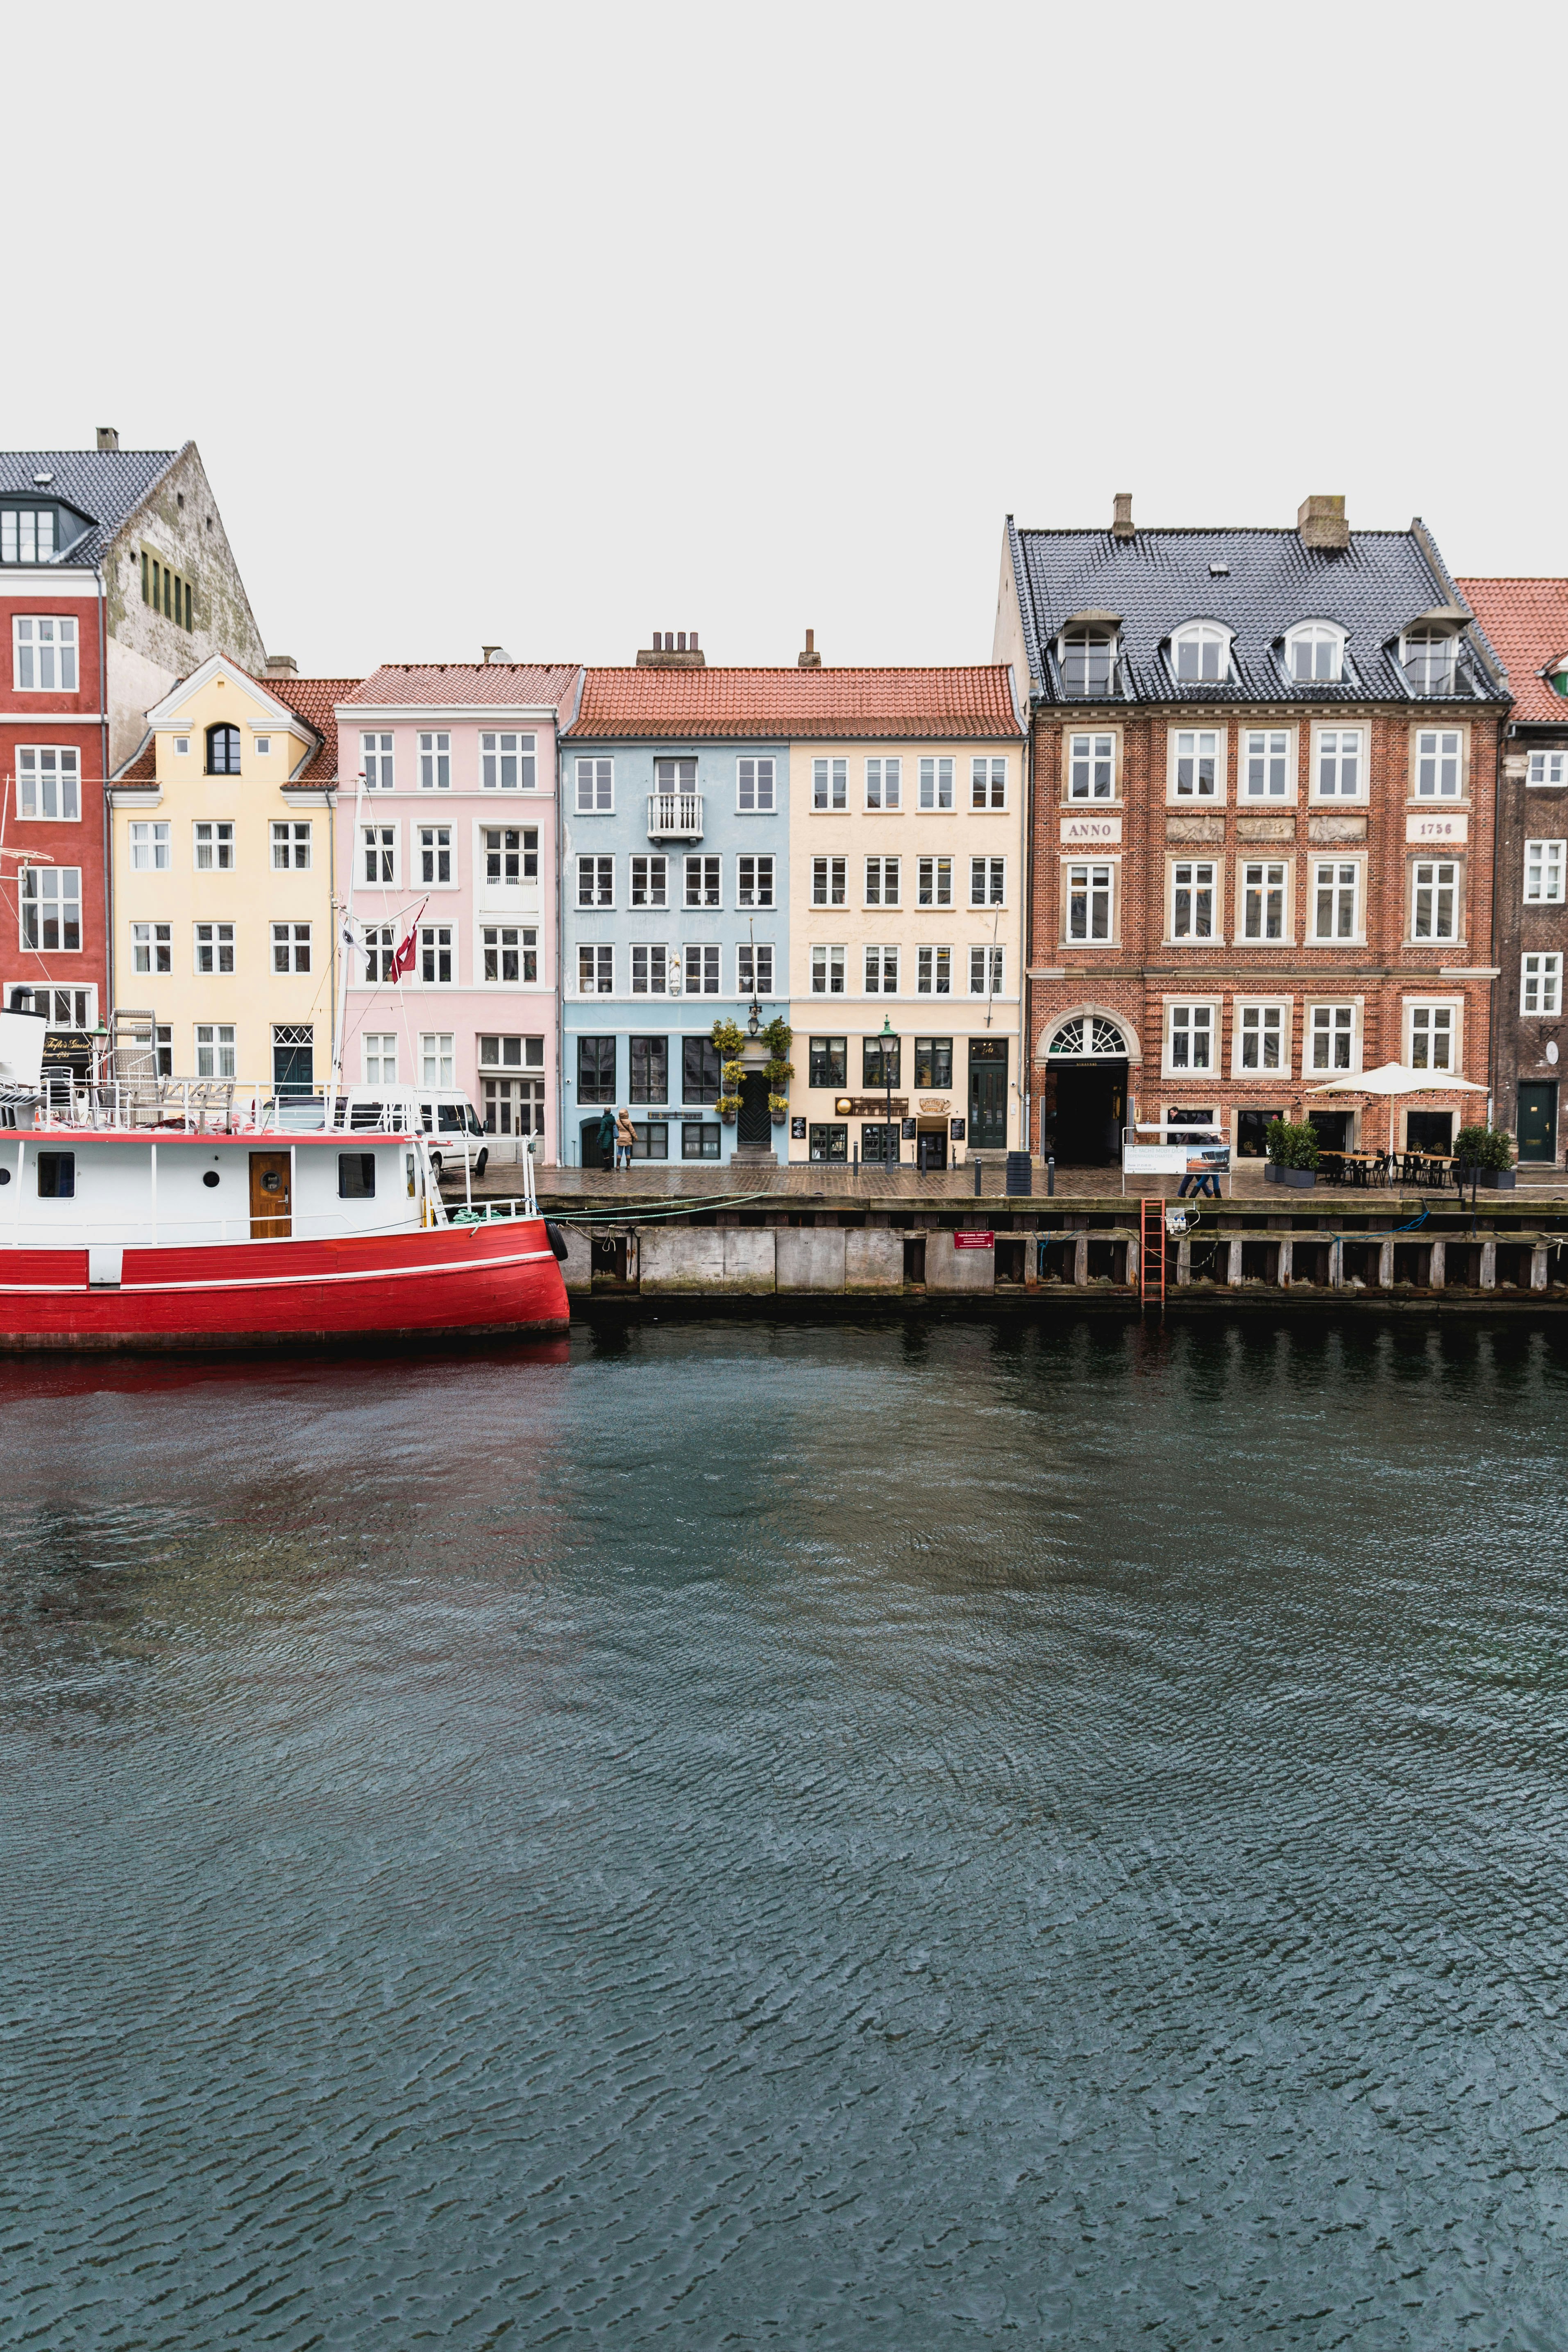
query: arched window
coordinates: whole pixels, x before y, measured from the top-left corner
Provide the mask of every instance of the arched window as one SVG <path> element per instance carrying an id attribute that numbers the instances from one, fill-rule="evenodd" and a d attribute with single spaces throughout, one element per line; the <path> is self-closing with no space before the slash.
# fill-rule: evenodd
<path id="1" fill-rule="evenodd" d="M 1339 682 L 1342 673 L 1344 634 L 1333 624 L 1320 622 L 1303 623 L 1289 632 L 1286 639 L 1287 667 L 1292 679 L 1301 682 Z"/>
<path id="2" fill-rule="evenodd" d="M 1423 631 L 1405 635 L 1401 657 L 1406 679 L 1413 692 L 1421 696 L 1447 696 L 1454 690 L 1458 646 L 1458 636 L 1448 632 Z"/>
<path id="3" fill-rule="evenodd" d="M 1065 691 L 1070 696 L 1089 698 L 1106 696 L 1112 690 L 1118 642 L 1114 634 L 1100 630 L 1083 629 L 1064 633 L 1058 645 Z"/>
<path id="4" fill-rule="evenodd" d="M 1061 1024 L 1050 1039 L 1047 1053 L 1049 1058 L 1097 1057 L 1127 1057 L 1128 1047 L 1122 1033 L 1114 1023 L 1097 1014 L 1078 1014 Z"/>
<path id="5" fill-rule="evenodd" d="M 206 772 L 213 775 L 228 774 L 237 775 L 240 772 L 240 730 L 237 726 L 215 725 L 206 730 L 207 755 Z"/>
<path id="6" fill-rule="evenodd" d="M 1217 624 L 1194 623 L 1176 632 L 1172 642 L 1173 667 L 1179 683 L 1219 681 L 1229 677 L 1231 632 Z"/>

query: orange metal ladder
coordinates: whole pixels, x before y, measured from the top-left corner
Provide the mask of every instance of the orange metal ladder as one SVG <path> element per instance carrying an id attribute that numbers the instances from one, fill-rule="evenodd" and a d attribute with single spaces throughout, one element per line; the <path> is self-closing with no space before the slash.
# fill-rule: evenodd
<path id="1" fill-rule="evenodd" d="M 1141 1201 L 1140 1255 L 1140 1298 L 1142 1307 L 1146 1307 L 1157 1297 L 1160 1307 L 1164 1307 L 1166 1284 L 1164 1202 L 1160 1196 L 1143 1196 Z"/>

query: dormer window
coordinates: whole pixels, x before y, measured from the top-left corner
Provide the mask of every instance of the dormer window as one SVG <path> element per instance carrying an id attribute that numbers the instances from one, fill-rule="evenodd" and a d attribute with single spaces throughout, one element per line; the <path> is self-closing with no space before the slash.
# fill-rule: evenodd
<path id="1" fill-rule="evenodd" d="M 1082 628 L 1064 633 L 1058 644 L 1065 692 L 1071 697 L 1103 697 L 1111 693 L 1116 664 L 1117 638 L 1114 633 L 1101 629 Z"/>
<path id="2" fill-rule="evenodd" d="M 1549 666 L 1547 672 L 1548 681 L 1554 692 L 1564 698 L 1568 698 L 1568 652 Z"/>
<path id="3" fill-rule="evenodd" d="M 240 757 L 240 731 L 237 726 L 220 724 L 209 727 L 206 731 L 207 755 L 206 772 L 210 775 L 237 775 L 241 772 Z"/>
<path id="4" fill-rule="evenodd" d="M 1452 632 L 1420 631 L 1407 634 L 1403 644 L 1401 658 L 1405 675 L 1412 692 L 1421 697 L 1445 697 L 1454 692 L 1458 639 Z"/>
<path id="5" fill-rule="evenodd" d="M 1196 623 L 1179 630 L 1172 640 L 1172 662 L 1177 680 L 1182 683 L 1219 682 L 1229 677 L 1231 633 L 1218 625 Z"/>
<path id="6" fill-rule="evenodd" d="M 1287 667 L 1291 677 L 1298 682 L 1326 683 L 1339 681 L 1342 676 L 1344 633 L 1332 624 L 1313 622 L 1300 625 L 1289 633 L 1286 639 Z"/>
<path id="7" fill-rule="evenodd" d="M 0 507 L 0 562 L 6 564 L 51 562 L 56 551 L 56 511 L 53 506 L 27 506 L 4 505 Z"/>

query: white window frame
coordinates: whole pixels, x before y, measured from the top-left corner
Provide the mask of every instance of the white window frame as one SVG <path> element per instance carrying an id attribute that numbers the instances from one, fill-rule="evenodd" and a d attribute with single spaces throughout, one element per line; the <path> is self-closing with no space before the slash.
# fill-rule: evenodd
<path id="1" fill-rule="evenodd" d="M 362 1068 L 363 1084 L 375 1087 L 395 1087 L 398 1083 L 398 1036 L 396 1032 L 362 1032 Z"/>
<path id="2" fill-rule="evenodd" d="M 1464 729 L 1458 727 L 1418 728 L 1413 730 L 1411 798 L 1425 802 L 1437 801 L 1457 803 L 1468 797 L 1467 751 Z M 1442 772 L 1450 758 L 1455 762 L 1451 785 Z M 1429 784 L 1424 772 L 1427 761 L 1433 762 Z M 1451 739 L 1452 750 L 1445 748 L 1446 739 Z"/>
<path id="3" fill-rule="evenodd" d="M 1005 994 L 1005 948 L 999 944 L 973 944 L 969 948 L 969 993 L 973 997 L 993 1000 Z"/>
<path id="4" fill-rule="evenodd" d="M 1564 869 L 1568 860 L 1568 840 L 1530 837 L 1524 842 L 1523 903 L 1535 906 L 1564 903 Z"/>
<path id="5" fill-rule="evenodd" d="M 199 977 L 234 976 L 236 970 L 236 926 L 231 922 L 198 922 L 193 924 L 193 971 Z M 204 948 L 211 961 L 203 963 Z"/>
<path id="6" fill-rule="evenodd" d="M 863 951 L 863 993 L 868 996 L 897 996 L 900 992 L 900 949 L 896 944 L 877 943 L 866 945 Z"/>
<path id="7" fill-rule="evenodd" d="M 1363 1007 L 1360 1000 L 1342 997 L 1307 998 L 1304 1008 L 1302 1076 L 1326 1077 L 1359 1074 L 1362 1068 L 1363 1035 Z M 1319 1045 L 1325 1041 L 1330 1053 L 1327 1059 L 1318 1059 Z M 1342 1040 L 1347 1058 L 1342 1061 L 1337 1056 Z"/>
<path id="8" fill-rule="evenodd" d="M 1063 880 L 1061 897 L 1064 944 L 1083 948 L 1110 947 L 1116 945 L 1117 866 L 1115 860 L 1088 860 L 1080 858 L 1062 861 Z M 1097 908 L 1102 902 L 1105 926 L 1101 932 L 1094 929 Z M 1083 913 L 1083 929 L 1074 929 L 1074 915 L 1080 900 Z"/>
<path id="9" fill-rule="evenodd" d="M 151 976 L 172 975 L 172 923 L 133 920 L 130 926 L 132 938 L 132 968 L 133 975 Z"/>
<path id="10" fill-rule="evenodd" d="M 683 986 L 686 996 L 696 998 L 718 998 L 722 994 L 721 950 L 718 943 L 705 941 L 687 941 L 683 947 Z"/>
<path id="11" fill-rule="evenodd" d="M 847 903 L 847 857 L 825 855 L 812 859 L 812 905 L 824 907 L 841 906 Z"/>
<path id="12" fill-rule="evenodd" d="M 459 887 L 456 825 L 450 823 L 425 823 L 415 821 L 414 857 L 418 866 L 417 887 L 436 892 L 457 891 Z M 448 872 L 446 880 L 439 878 L 438 868 L 443 856 L 447 860 Z M 427 857 L 433 870 L 428 874 L 424 871 Z M 427 845 L 424 835 L 431 836 Z"/>
<path id="13" fill-rule="evenodd" d="M 901 813 L 901 756 L 867 757 L 864 765 L 864 804 L 867 811 L 877 813 Z"/>
<path id="14" fill-rule="evenodd" d="M 232 1079 L 237 1076 L 237 1024 L 230 1023 L 198 1023 L 194 1024 L 194 1043 L 195 1075 L 198 1078 Z"/>
<path id="15" fill-rule="evenodd" d="M 952 882 L 953 857 L 950 855 L 932 854 L 920 856 L 916 861 L 917 907 L 936 910 L 953 907 Z M 931 896 L 925 896 L 928 879 Z"/>
<path id="16" fill-rule="evenodd" d="M 362 769 L 367 792 L 393 790 L 395 782 L 395 739 L 392 733 L 379 731 L 361 733 Z"/>
<path id="17" fill-rule="evenodd" d="M 1402 1059 L 1407 1067 L 1423 1068 L 1451 1076 L 1462 1074 L 1461 1044 L 1462 997 L 1413 996 L 1402 1000 Z M 1449 1058 L 1444 1063 L 1430 1057 L 1430 1047 L 1446 1036 Z M 1424 1060 L 1417 1059 L 1418 1039 L 1426 1043 L 1429 1057 Z"/>
<path id="18" fill-rule="evenodd" d="M 609 996 L 615 994 L 614 950 L 613 942 L 580 942 L 577 950 L 576 987 L 579 997 Z"/>
<path id="19" fill-rule="evenodd" d="M 28 866 L 21 870 L 18 884 L 19 947 L 31 953 L 54 955 L 83 953 L 82 869 L 75 866 Z M 71 947 L 66 938 L 71 908 L 75 908 L 76 946 Z M 58 939 L 51 943 L 47 937 L 47 927 L 51 919 L 47 910 L 51 908 Z"/>
<path id="20" fill-rule="evenodd" d="M 1006 907 L 1007 859 L 1004 856 L 970 856 L 970 886 L 969 905 L 972 909 L 988 909 Z M 977 886 L 982 895 L 976 895 Z"/>
<path id="21" fill-rule="evenodd" d="M 918 766 L 918 807 L 922 813 L 951 814 L 956 813 L 956 759 L 948 755 L 920 756 Z"/>
<path id="22" fill-rule="evenodd" d="M 167 872 L 172 870 L 172 832 L 170 820 L 132 819 L 129 825 L 130 868 L 133 872 Z"/>
<path id="23" fill-rule="evenodd" d="M 684 855 L 682 864 L 682 906 L 685 910 L 710 913 L 722 910 L 722 856 L 712 852 L 696 852 Z M 692 877 L 694 869 L 698 877 L 698 897 L 691 897 Z M 716 890 L 716 896 L 708 896 L 710 887 Z"/>
<path id="24" fill-rule="evenodd" d="M 1072 803 L 1112 803 L 1120 800 L 1120 736 L 1116 730 L 1070 730 L 1066 739 L 1066 799 Z M 1102 791 L 1100 771 L 1102 764 L 1105 771 Z"/>
<path id="25" fill-rule="evenodd" d="M 17 783 L 16 814 L 19 820 L 55 823 L 78 823 L 81 822 L 80 755 L 79 746 L 19 743 L 16 748 Z M 58 811 L 52 814 L 38 803 L 53 787 Z M 68 795 L 75 807 L 66 811 L 60 804 Z"/>
<path id="26" fill-rule="evenodd" d="M 1236 881 L 1237 907 L 1235 939 L 1237 945 L 1268 947 L 1293 944 L 1293 866 L 1289 856 L 1242 854 L 1238 858 Z M 1261 894 L 1261 910 L 1266 927 L 1269 898 L 1278 889 L 1281 927 L 1278 934 L 1270 936 L 1266 928 L 1256 935 L 1248 930 L 1248 894 L 1254 888 Z M 1261 879 L 1254 884 L 1247 878 L 1252 868 L 1262 869 Z M 1280 869 L 1278 883 L 1270 878 L 1271 869 Z"/>
<path id="27" fill-rule="evenodd" d="M 815 995 L 830 995 L 842 996 L 846 994 L 846 970 L 847 950 L 845 945 L 814 945 L 811 950 L 811 993 Z"/>
<path id="28" fill-rule="evenodd" d="M 1173 857 L 1167 859 L 1166 939 L 1170 943 L 1207 947 L 1224 943 L 1223 916 L 1222 864 L 1218 855 Z M 1210 929 L 1178 930 L 1177 895 L 1184 887 L 1194 903 L 1198 893 L 1206 887 L 1210 894 Z M 1196 919 L 1196 903 L 1189 906 L 1189 920 Z"/>
<path id="29" fill-rule="evenodd" d="M 418 987 L 434 991 L 458 987 L 460 983 L 457 924 L 448 920 L 419 922 L 413 981 Z M 449 977 L 440 977 L 440 962 L 443 956 L 450 957 Z M 427 960 L 434 968 L 430 972 L 426 971 Z"/>
<path id="30" fill-rule="evenodd" d="M 270 973 L 275 976 L 310 974 L 314 969 L 312 924 L 310 920 L 300 921 L 273 919 L 269 924 Z M 300 961 L 301 948 L 306 958 L 302 965 Z M 282 962 L 278 961 L 280 951 L 286 960 Z"/>
<path id="31" fill-rule="evenodd" d="M 313 869 L 313 827 L 311 820 L 271 820 L 270 837 L 271 870 L 284 872 L 308 871 Z M 298 854 L 302 845 L 305 854 L 301 861 Z M 281 861 L 278 854 L 280 848 L 285 852 Z"/>
<path id="32" fill-rule="evenodd" d="M 67 614 L 14 614 L 13 619 L 13 691 L 35 694 L 69 695 L 79 692 L 79 634 L 76 617 Z M 46 668 L 51 673 L 51 683 L 39 682 Z M 24 678 L 24 670 L 30 668 L 34 675 L 30 683 Z"/>
<path id="33" fill-rule="evenodd" d="M 1234 634 L 1226 625 L 1211 620 L 1193 620 L 1173 633 L 1169 656 L 1171 674 L 1178 685 L 1184 687 L 1226 683 L 1231 677 Z M 1196 656 L 1194 667 L 1184 669 L 1184 657 L 1190 649 Z"/>
<path id="34" fill-rule="evenodd" d="M 952 996 L 953 949 L 949 943 L 918 947 L 916 968 L 916 994 L 921 996 Z"/>
<path id="35" fill-rule="evenodd" d="M 1464 861 L 1458 857 L 1426 857 L 1411 859 L 1408 890 L 1409 939 L 1413 944 L 1454 944 L 1464 937 L 1463 919 Z M 1434 921 L 1440 912 L 1443 895 L 1449 897 L 1450 927 L 1446 932 L 1434 928 L 1423 934 L 1418 928 L 1421 897 L 1425 892 L 1432 901 L 1428 913 Z"/>
<path id="36" fill-rule="evenodd" d="M 419 1033 L 418 1044 L 421 1086 L 446 1090 L 455 1089 L 455 1033 Z"/>
<path id="37" fill-rule="evenodd" d="M 1010 763 L 1005 755 L 971 755 L 970 814 L 1005 812 L 1008 804 L 1008 772 Z"/>
<path id="38" fill-rule="evenodd" d="M 1222 726 L 1169 727 L 1168 732 L 1167 800 L 1178 805 L 1220 806 L 1226 804 L 1227 730 Z M 1207 790 L 1204 788 L 1201 768 L 1205 759 L 1212 758 L 1213 769 Z M 1191 762 L 1191 780 L 1183 783 L 1183 762 Z M 1207 741 L 1213 748 L 1206 753 L 1202 746 Z"/>
<path id="39" fill-rule="evenodd" d="M 536 787 L 537 734 L 512 730 L 480 730 L 479 742 L 480 789 L 487 791 L 533 791 Z M 513 772 L 508 777 L 509 763 Z"/>
<path id="40" fill-rule="evenodd" d="M 664 909 L 668 908 L 668 873 L 669 860 L 668 853 L 635 853 L 630 856 L 628 874 L 629 906 L 636 911 L 644 908 Z M 638 896 L 638 868 L 642 869 L 642 897 Z M 654 896 L 656 886 L 658 895 Z"/>
<path id="41" fill-rule="evenodd" d="M 1267 1081 L 1289 1079 L 1292 1076 L 1291 1037 L 1293 1001 L 1290 997 L 1237 995 L 1232 1001 L 1232 1077 L 1239 1079 Z M 1249 1062 L 1246 1059 L 1247 1045 L 1254 1039 L 1257 1043 L 1258 1059 Z M 1279 1057 L 1271 1064 L 1264 1058 L 1271 1036 Z"/>
<path id="42" fill-rule="evenodd" d="M 534 988 L 539 986 L 540 924 L 504 917 L 492 920 L 482 919 L 478 927 L 475 984 L 486 990 Z M 505 977 L 502 971 L 503 961 L 510 952 L 516 957 L 518 969 L 514 977 Z M 534 968 L 531 977 L 527 968 L 531 956 Z M 492 961 L 496 968 L 493 973 L 488 969 Z"/>
<path id="43" fill-rule="evenodd" d="M 1310 684 L 1339 683 L 1343 677 L 1346 634 L 1340 625 L 1328 620 L 1298 622 L 1285 635 L 1285 667 L 1292 683 Z M 1305 674 L 1299 670 L 1297 659 L 1298 648 L 1311 647 L 1312 658 Z M 1326 647 L 1329 656 L 1326 665 L 1320 660 Z"/>
<path id="44" fill-rule="evenodd" d="M 266 757 L 270 755 L 270 735 L 267 733 L 253 734 L 253 751 L 257 756 Z"/>
<path id="45" fill-rule="evenodd" d="M 1298 798 L 1297 759 L 1294 728 L 1287 727 L 1243 728 L 1238 760 L 1237 804 L 1287 807 Z"/>
<path id="46" fill-rule="evenodd" d="M 1531 751 L 1528 755 L 1526 783 L 1530 789 L 1558 788 L 1568 783 L 1568 750 L 1544 748 Z"/>
<path id="47" fill-rule="evenodd" d="M 775 958 L 773 943 L 745 941 L 737 948 L 737 998 L 773 1001 L 775 992 L 773 985 Z"/>
<path id="48" fill-rule="evenodd" d="M 358 826 L 357 854 L 361 862 L 356 877 L 356 887 L 368 889 L 395 889 L 401 887 L 401 824 L 395 822 L 391 824 L 363 824 Z M 369 861 L 374 858 L 377 868 L 377 874 L 373 877 L 368 871 Z M 384 869 L 389 852 L 391 870 L 389 875 Z M 390 835 L 390 842 L 381 836 Z"/>
<path id="49" fill-rule="evenodd" d="M 446 791 L 451 788 L 451 735 L 449 730 L 433 730 L 418 732 L 416 740 L 416 755 L 420 791 Z"/>
<path id="50" fill-rule="evenodd" d="M 1560 1017 L 1563 1003 L 1562 980 L 1563 959 L 1562 952 L 1531 950 L 1521 955 L 1521 1017 L 1538 1019 Z"/>
<path id="51" fill-rule="evenodd" d="M 614 814 L 615 805 L 615 763 L 613 758 L 579 754 L 575 761 L 575 814 L 579 816 Z"/>
<path id="52" fill-rule="evenodd" d="M 573 905 L 580 912 L 613 910 L 616 907 L 616 858 L 613 854 L 580 853 L 575 857 L 575 891 Z M 588 895 L 584 895 L 585 884 Z"/>
<path id="53" fill-rule="evenodd" d="M 776 906 L 776 867 L 774 853 L 742 853 L 736 856 L 735 908 L 742 909 L 772 910 Z M 742 870 L 749 866 L 752 869 L 752 883 L 749 893 Z"/>
<path id="54" fill-rule="evenodd" d="M 1365 943 L 1366 888 L 1366 859 L 1364 855 L 1311 853 L 1308 886 L 1307 945 L 1342 948 Z M 1348 933 L 1336 929 L 1326 934 L 1319 929 L 1321 874 L 1328 868 L 1335 869 L 1331 889 L 1337 920 L 1341 893 L 1347 884 L 1342 869 L 1351 868 L 1350 885 L 1353 893 L 1352 908 L 1354 927 Z"/>
<path id="55" fill-rule="evenodd" d="M 1367 744 L 1365 729 L 1359 727 L 1321 727 L 1314 729 L 1309 800 L 1326 803 L 1364 802 L 1367 797 Z M 1355 783 L 1347 791 L 1342 783 L 1345 764 L 1350 759 L 1354 761 Z M 1332 783 L 1324 783 L 1325 767 L 1331 768 Z M 1353 750 L 1347 750 L 1347 740 L 1353 739 Z"/>
<path id="56" fill-rule="evenodd" d="M 1163 1020 L 1163 1075 L 1171 1078 L 1214 1078 L 1219 1076 L 1222 1031 L 1221 1000 L 1184 997 L 1166 1001 Z M 1206 1041 L 1205 1059 L 1193 1058 L 1197 1041 Z M 1177 1047 L 1184 1038 L 1188 1059 L 1177 1059 Z"/>
<path id="57" fill-rule="evenodd" d="M 670 950 L 667 943 L 633 942 L 629 950 L 629 993 L 635 998 L 654 996 L 668 998 L 668 969 Z"/>
<path id="58" fill-rule="evenodd" d="M 193 820 L 193 872 L 233 872 L 237 866 L 236 826 L 232 820 Z"/>
<path id="59" fill-rule="evenodd" d="M 1400 665 L 1407 684 L 1421 698 L 1447 698 L 1455 693 L 1458 684 L 1457 671 L 1460 640 L 1458 631 L 1421 630 L 1404 634 L 1400 646 Z M 1434 659 L 1435 649 L 1441 649 L 1447 656 L 1440 664 Z M 1411 676 L 1413 667 L 1419 667 L 1419 679 Z M 1436 687 L 1433 682 L 1435 671 L 1442 673 Z"/>
<path id="60" fill-rule="evenodd" d="M 868 909 L 900 908 L 901 905 L 901 860 L 900 855 L 883 856 L 879 854 L 866 856 L 863 861 L 863 907 Z"/>
<path id="61" fill-rule="evenodd" d="M 1119 632 L 1079 628 L 1058 634 L 1056 651 L 1065 692 L 1073 698 L 1111 693 L 1119 655 Z"/>
<path id="62" fill-rule="evenodd" d="M 847 784 L 848 759 L 827 756 L 812 758 L 812 810 L 814 814 L 839 814 L 847 812 Z"/>
<path id="63" fill-rule="evenodd" d="M 736 814 L 774 814 L 777 809 L 776 758 L 773 755 L 747 755 L 737 759 L 736 782 Z"/>

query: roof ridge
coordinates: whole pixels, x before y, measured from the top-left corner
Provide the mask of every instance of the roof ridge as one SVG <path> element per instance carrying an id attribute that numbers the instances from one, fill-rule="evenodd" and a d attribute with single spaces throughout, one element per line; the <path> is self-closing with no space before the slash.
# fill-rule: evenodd
<path id="1" fill-rule="evenodd" d="M 1137 541 L 1158 536 L 1272 536 L 1296 539 L 1300 534 L 1298 525 L 1139 525 L 1132 541 L 1117 543 L 1135 546 Z M 1110 526 L 1016 526 L 1021 537 L 1047 536 L 1115 538 Z M 1408 539 L 1414 536 L 1409 527 L 1352 527 L 1351 539 L 1383 538 Z"/>

